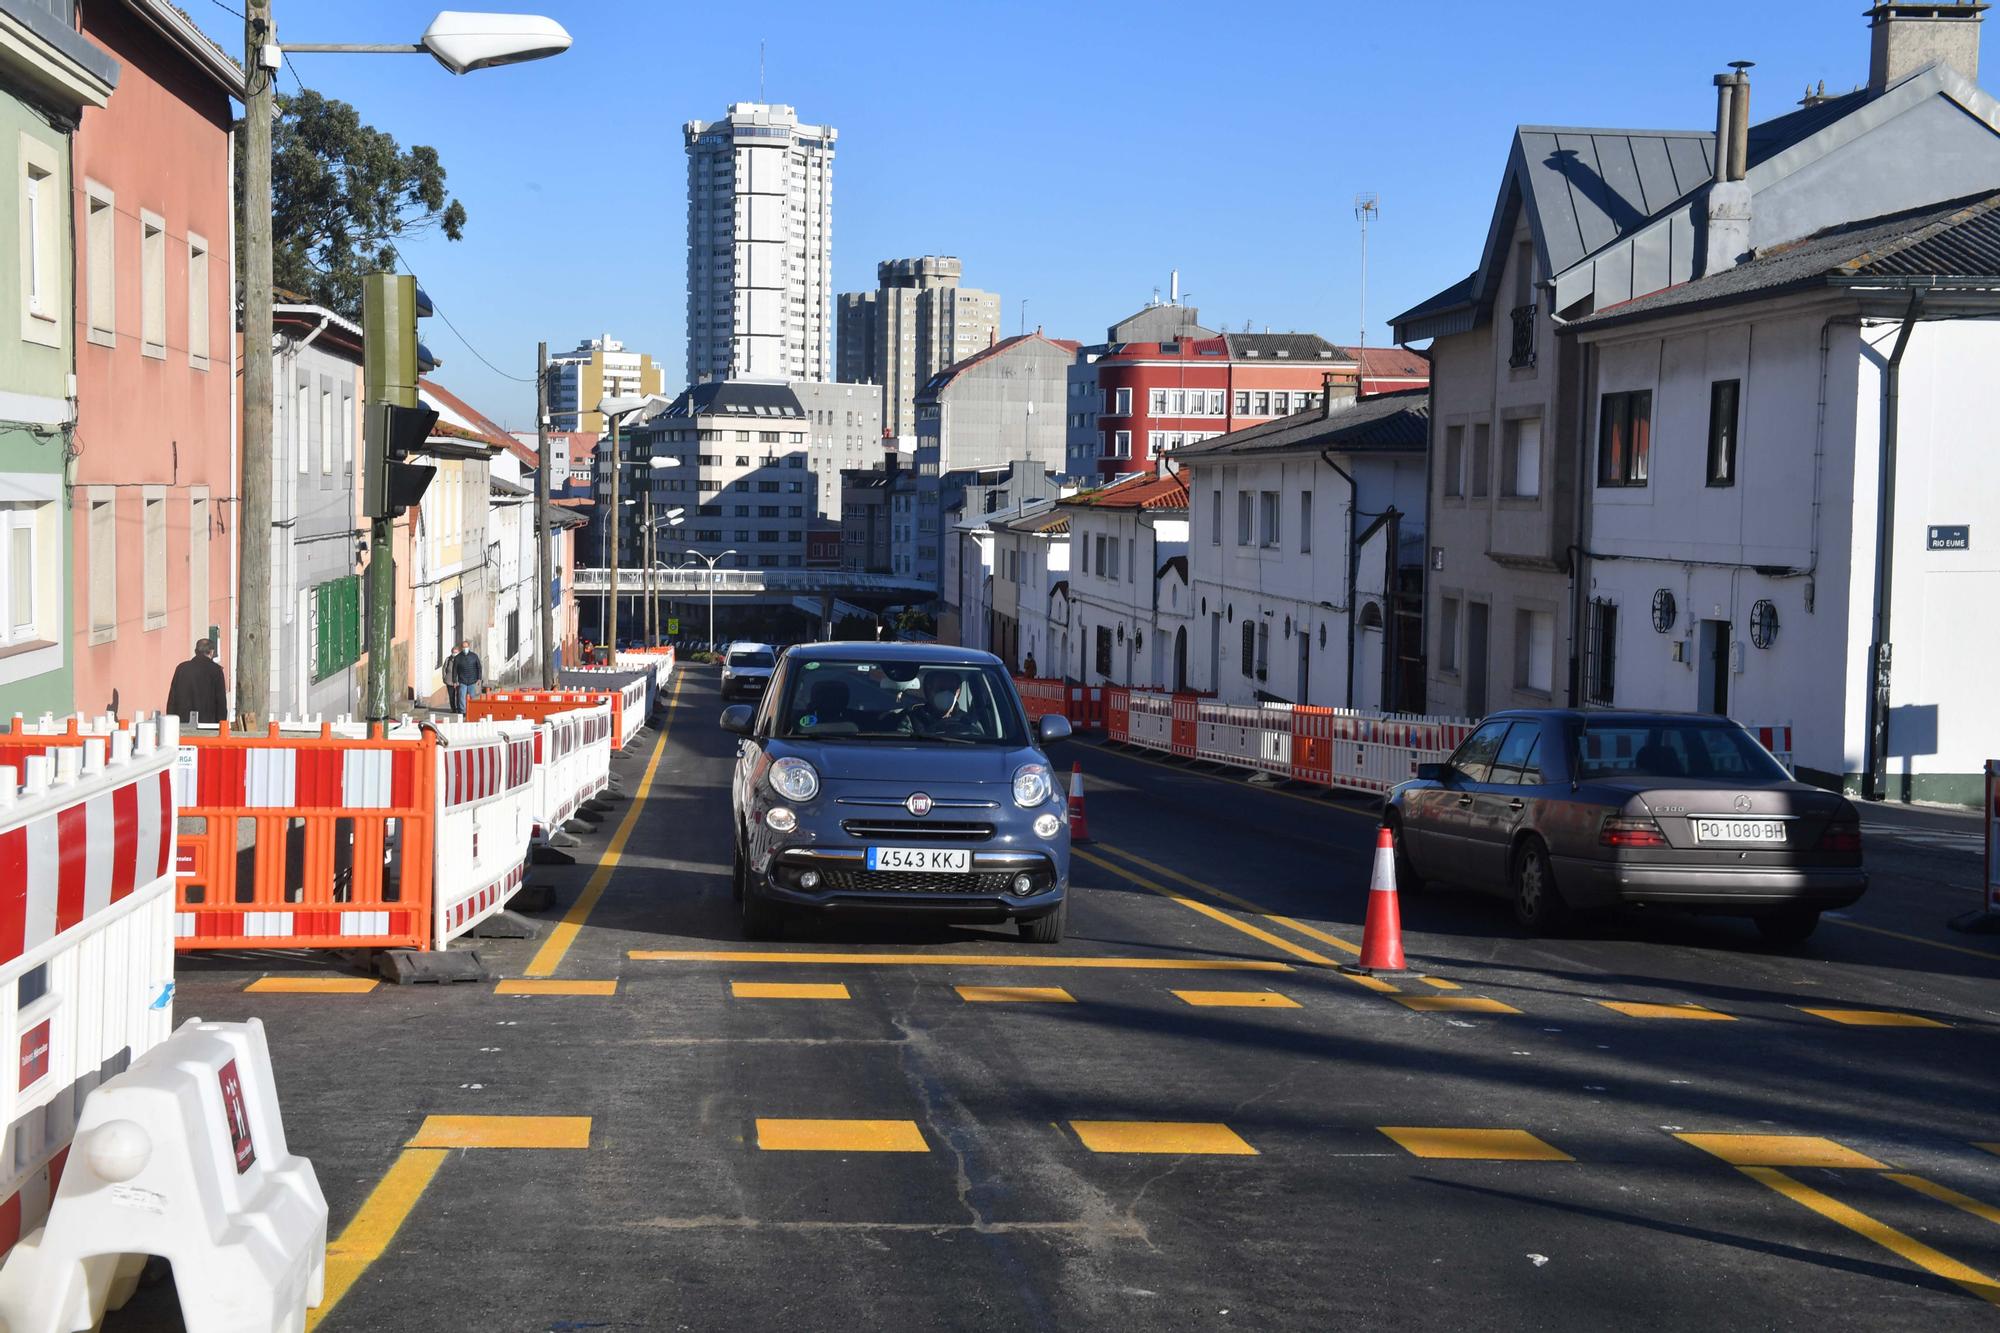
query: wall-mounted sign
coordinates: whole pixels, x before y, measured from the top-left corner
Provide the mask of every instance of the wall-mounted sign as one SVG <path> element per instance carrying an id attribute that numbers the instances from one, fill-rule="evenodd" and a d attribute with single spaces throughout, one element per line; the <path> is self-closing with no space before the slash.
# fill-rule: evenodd
<path id="1" fill-rule="evenodd" d="M 1933 525 L 1928 527 L 1927 548 L 1931 550 L 1969 550 L 1969 525 Z"/>

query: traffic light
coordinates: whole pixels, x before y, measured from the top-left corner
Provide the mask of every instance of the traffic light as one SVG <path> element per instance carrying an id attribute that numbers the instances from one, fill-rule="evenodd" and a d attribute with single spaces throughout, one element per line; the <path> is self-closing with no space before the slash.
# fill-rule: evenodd
<path id="1" fill-rule="evenodd" d="M 411 453 L 420 452 L 438 420 L 438 412 L 425 407 L 407 407 L 378 402 L 367 404 L 363 430 L 364 452 L 363 498 L 365 513 L 374 518 L 389 518 L 418 503 L 435 474 L 435 467 L 407 462 Z"/>

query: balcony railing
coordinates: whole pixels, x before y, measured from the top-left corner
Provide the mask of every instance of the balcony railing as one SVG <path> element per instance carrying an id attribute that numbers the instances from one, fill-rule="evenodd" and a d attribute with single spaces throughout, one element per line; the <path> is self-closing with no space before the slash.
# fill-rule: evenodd
<path id="1" fill-rule="evenodd" d="M 1528 304 L 1516 307 L 1512 311 L 1512 335 L 1510 359 L 1510 366 L 1514 368 L 1534 367 L 1537 359 L 1536 340 L 1538 305 Z"/>

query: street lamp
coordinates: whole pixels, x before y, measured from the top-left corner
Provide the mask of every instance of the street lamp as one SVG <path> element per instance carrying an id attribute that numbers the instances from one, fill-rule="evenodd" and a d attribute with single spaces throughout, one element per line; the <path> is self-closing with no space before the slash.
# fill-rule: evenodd
<path id="1" fill-rule="evenodd" d="M 619 433 L 623 418 L 648 405 L 651 399 L 648 395 L 616 395 L 602 399 L 596 410 L 611 423 L 611 480 L 607 522 L 609 526 L 607 606 L 604 629 L 611 652 L 615 655 L 618 649 L 618 578 L 619 570 L 620 486 L 624 462 Z"/>
<path id="2" fill-rule="evenodd" d="M 676 507 L 661 519 L 655 520 L 651 513 L 651 486 L 646 491 L 646 512 L 643 522 L 643 550 L 646 594 L 645 633 L 650 643 L 657 648 L 659 639 L 658 626 L 658 595 L 653 571 L 656 534 L 658 527 L 678 525 L 684 521 L 685 508 Z M 655 458 L 651 463 L 654 468 L 677 466 L 679 460 Z"/>
<path id="3" fill-rule="evenodd" d="M 255 590 L 238 604 L 237 713 L 243 723 L 261 728 L 268 715 L 270 666 L 273 394 L 273 263 L 271 226 L 272 158 L 271 136 L 275 75 L 284 63 L 285 51 L 277 42 L 271 0 L 244 0 L 245 123 L 243 157 L 245 199 L 243 295 L 244 403 L 239 560 L 239 586 Z M 290 48 L 296 52 L 370 53 L 384 51 L 423 51 L 455 74 L 555 55 L 569 48 L 571 38 L 556 20 L 539 16 L 446 12 L 437 14 L 418 45 L 388 46 L 353 44 L 304 44 Z M 393 596 L 370 610 L 370 659 L 393 636 Z M 407 386 L 369 386 L 372 400 L 416 406 L 415 384 Z M 393 559 L 393 542 L 387 522 L 372 534 L 370 559 Z M 371 679 L 387 680 L 385 668 L 371 662 Z M 387 699 L 376 699 L 371 710 L 386 711 Z"/>
<path id="4" fill-rule="evenodd" d="M 732 547 L 711 557 L 700 552 L 691 550 L 686 553 L 690 560 L 698 559 L 706 563 L 710 574 L 709 590 L 708 641 L 712 652 L 715 646 L 715 605 L 716 567 L 722 558 L 738 554 Z"/>

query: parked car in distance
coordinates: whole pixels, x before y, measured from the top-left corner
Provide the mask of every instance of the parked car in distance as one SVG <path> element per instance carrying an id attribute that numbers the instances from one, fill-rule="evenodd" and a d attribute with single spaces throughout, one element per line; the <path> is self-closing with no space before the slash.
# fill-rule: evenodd
<path id="1" fill-rule="evenodd" d="M 720 725 L 740 738 L 732 786 L 733 886 L 746 938 L 778 935 L 786 913 L 897 913 L 951 920 L 1012 922 L 1029 942 L 1059 943 L 1067 926 L 1070 835 L 1067 802 L 1041 745 L 1070 735 L 1067 720 L 1052 714 L 1031 727 L 1005 666 L 991 654 L 948 646 L 853 642 L 801 645 L 785 651 L 762 703 L 725 708 Z"/>
<path id="2" fill-rule="evenodd" d="M 1552 709 L 1491 714 L 1443 764 L 1420 764 L 1417 778 L 1391 790 L 1384 817 L 1395 837 L 1399 885 L 1415 888 L 1427 878 L 1506 896 L 1523 926 L 1540 934 L 1558 927 L 1571 910 L 1618 906 L 1670 906 L 1750 917 L 1774 946 L 1796 945 L 1812 933 L 1822 911 L 1851 905 L 1867 889 L 1858 813 L 1843 796 L 1796 781 L 1742 726 L 1722 716 L 1695 714 Z"/>
<path id="3" fill-rule="evenodd" d="M 770 682 L 776 663 L 777 652 L 768 644 L 739 641 L 728 645 L 724 653 L 720 692 L 725 701 L 740 695 L 761 693 Z"/>

